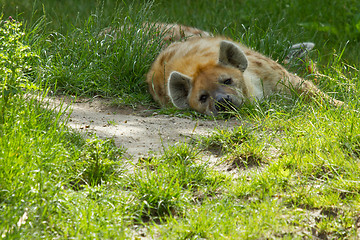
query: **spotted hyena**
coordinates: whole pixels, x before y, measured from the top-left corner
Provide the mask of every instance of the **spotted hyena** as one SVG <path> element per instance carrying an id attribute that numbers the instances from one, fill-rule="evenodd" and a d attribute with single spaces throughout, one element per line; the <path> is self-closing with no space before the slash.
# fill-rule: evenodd
<path id="1" fill-rule="evenodd" d="M 313 83 L 287 71 L 284 67 L 275 61 L 232 40 L 224 37 L 214 37 L 210 34 L 197 29 L 183 27 L 188 37 L 186 41 L 174 42 L 165 48 L 156 59 L 147 75 L 146 81 L 153 98 L 163 106 L 172 104 L 178 108 L 183 109 L 189 108 L 207 115 L 214 115 L 229 108 L 239 107 L 246 102 L 260 101 L 265 97 L 278 92 L 289 93 L 294 90 L 301 94 L 305 94 L 313 98 L 321 98 L 337 106 L 342 106 L 342 102 L 331 98 L 316 87 Z M 180 32 L 174 31 L 171 34 L 177 33 L 177 41 L 182 39 Z"/>

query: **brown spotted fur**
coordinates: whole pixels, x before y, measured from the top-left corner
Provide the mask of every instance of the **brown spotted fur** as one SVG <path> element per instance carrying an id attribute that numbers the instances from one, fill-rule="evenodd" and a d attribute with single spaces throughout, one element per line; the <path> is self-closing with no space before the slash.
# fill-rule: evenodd
<path id="1" fill-rule="evenodd" d="M 151 94 L 163 107 L 172 103 L 179 108 L 190 108 L 202 113 L 210 115 L 216 115 L 222 108 L 217 106 L 219 102 L 229 106 L 240 107 L 246 100 L 251 102 L 259 100 L 276 92 L 281 92 L 288 93 L 295 89 L 301 94 L 305 94 L 311 97 L 320 97 L 328 101 L 337 106 L 342 105 L 343 103 L 330 97 L 321 91 L 311 82 L 303 79 L 287 71 L 283 66 L 259 53 L 248 48 L 243 45 L 222 37 L 207 37 L 203 38 L 195 37 L 183 42 L 174 42 L 161 52 L 153 64 L 147 75 L 147 81 Z M 225 59 L 220 60 L 221 56 L 221 47 L 225 42 L 232 50 L 227 51 Z M 237 56 L 240 60 L 232 60 L 234 53 L 246 56 L 245 60 Z M 237 66 L 238 63 L 245 65 L 241 67 Z M 238 47 L 240 53 L 236 52 Z M 231 84 L 228 84 L 230 79 Z"/>

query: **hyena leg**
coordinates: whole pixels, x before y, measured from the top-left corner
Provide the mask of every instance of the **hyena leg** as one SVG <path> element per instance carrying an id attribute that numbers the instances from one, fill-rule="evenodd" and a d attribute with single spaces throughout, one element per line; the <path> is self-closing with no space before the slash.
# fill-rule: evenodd
<path id="1" fill-rule="evenodd" d="M 315 75 L 315 81 L 317 80 L 316 76 L 318 75 L 318 70 L 317 72 L 316 64 L 309 59 L 308 55 L 310 51 L 314 48 L 315 44 L 311 42 L 305 42 L 292 45 L 288 54 L 284 60 L 284 64 L 291 66 L 301 66 L 301 68 L 306 67 L 305 71 L 307 74 L 311 74 Z M 300 94 L 306 95 L 312 98 L 320 98 L 329 103 L 335 106 L 342 106 L 344 103 L 329 96 L 316 87 L 313 82 L 305 80 L 295 75 L 290 74 L 289 81 L 292 86 L 296 86 Z"/>
<path id="2" fill-rule="evenodd" d="M 322 91 L 314 85 L 311 81 L 305 80 L 295 75 L 291 74 L 290 75 L 290 79 L 291 77 L 290 84 L 291 82 L 292 86 L 295 86 L 298 91 L 301 95 L 305 95 L 311 97 L 309 98 L 315 99 L 319 98 L 326 102 L 327 102 L 337 107 L 344 105 L 344 103 L 331 97 Z"/>

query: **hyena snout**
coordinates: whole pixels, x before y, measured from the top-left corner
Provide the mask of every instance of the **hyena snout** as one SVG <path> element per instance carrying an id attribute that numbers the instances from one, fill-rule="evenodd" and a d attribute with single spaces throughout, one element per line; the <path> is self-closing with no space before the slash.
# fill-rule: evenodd
<path id="1" fill-rule="evenodd" d="M 217 111 L 224 111 L 232 109 L 235 107 L 233 102 L 232 99 L 231 95 L 227 94 L 218 94 L 215 99 L 215 106 Z"/>

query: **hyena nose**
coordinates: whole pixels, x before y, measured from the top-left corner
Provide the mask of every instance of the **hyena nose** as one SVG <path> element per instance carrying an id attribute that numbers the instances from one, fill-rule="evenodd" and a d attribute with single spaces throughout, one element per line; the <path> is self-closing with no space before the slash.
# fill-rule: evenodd
<path id="1" fill-rule="evenodd" d="M 230 95 L 220 94 L 218 96 L 217 94 L 215 101 L 216 99 L 216 104 L 215 104 L 217 112 L 218 111 L 225 111 L 231 109 L 233 106 L 232 101 Z"/>

